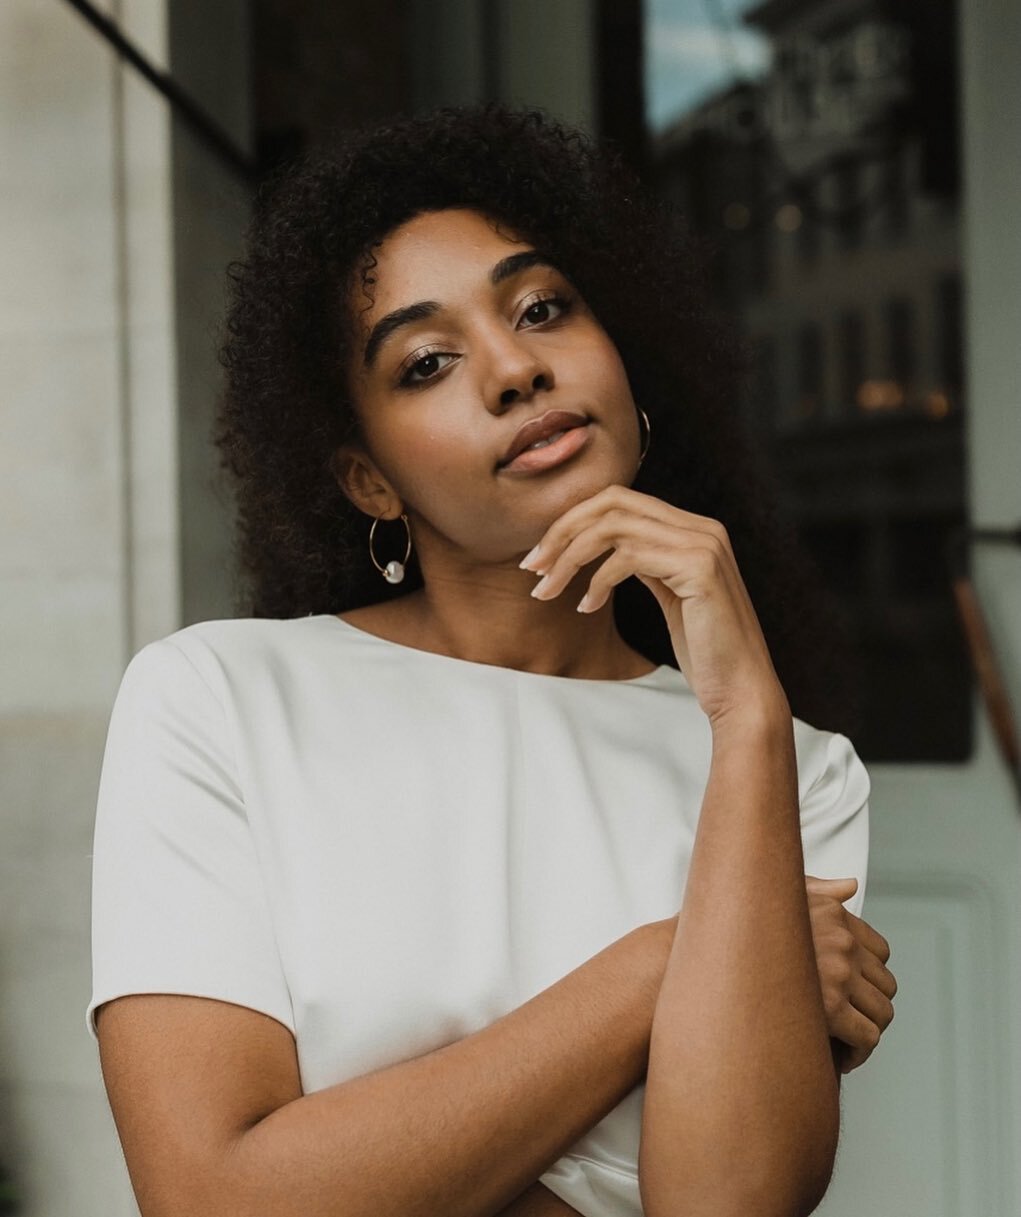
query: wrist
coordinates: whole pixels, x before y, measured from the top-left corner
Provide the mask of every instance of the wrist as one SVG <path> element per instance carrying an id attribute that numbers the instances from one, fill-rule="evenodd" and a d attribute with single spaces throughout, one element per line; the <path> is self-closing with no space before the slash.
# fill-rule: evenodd
<path id="1" fill-rule="evenodd" d="M 750 740 L 760 739 L 765 743 L 781 743 L 792 737 L 793 727 L 790 705 L 778 682 L 774 688 L 754 691 L 718 710 L 709 718 L 714 745 L 734 738 L 746 743 Z"/>

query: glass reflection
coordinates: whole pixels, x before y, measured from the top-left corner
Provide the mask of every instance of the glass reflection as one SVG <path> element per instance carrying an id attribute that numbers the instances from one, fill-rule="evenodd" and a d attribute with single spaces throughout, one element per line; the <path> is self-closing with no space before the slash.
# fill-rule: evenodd
<path id="1" fill-rule="evenodd" d="M 646 106 L 655 182 L 715 249 L 714 282 L 722 307 L 737 317 L 755 355 L 745 407 L 749 422 L 773 451 L 784 492 L 805 539 L 847 614 L 864 666 L 865 716 L 855 736 L 869 759 L 962 759 L 970 753 L 970 685 L 946 568 L 946 537 L 964 517 L 963 372 L 954 16 L 950 1 L 826 0 L 651 0 L 646 9 Z"/>

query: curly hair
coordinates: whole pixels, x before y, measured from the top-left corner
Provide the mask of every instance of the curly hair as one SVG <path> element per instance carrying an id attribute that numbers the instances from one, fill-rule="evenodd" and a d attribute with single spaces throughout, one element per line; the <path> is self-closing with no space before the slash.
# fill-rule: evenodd
<path id="1" fill-rule="evenodd" d="M 833 612 L 827 612 L 818 580 L 776 508 L 776 500 L 743 432 L 736 406 L 745 360 L 741 346 L 708 306 L 704 252 L 669 205 L 647 192 L 619 155 L 536 109 L 492 104 L 447 107 L 347 134 L 336 146 L 279 170 L 257 196 L 244 259 L 228 268 L 231 296 L 221 357 L 228 376 L 213 437 L 237 498 L 238 611 L 263 618 L 332 613 L 400 596 L 423 585 L 415 560 L 399 588 L 383 582 L 368 556 L 366 517 L 348 501 L 331 470 L 331 454 L 359 426 L 345 379 L 354 341 L 349 285 L 372 283 L 373 251 L 392 230 L 421 212 L 454 207 L 474 209 L 510 228 L 550 255 L 583 297 L 620 352 L 636 400 L 651 418 L 652 444 L 634 488 L 725 524 L 793 711 L 823 726 L 841 715 L 848 680 L 838 665 Z M 620 635 L 652 662 L 677 665 L 655 598 L 635 579 L 616 588 L 613 607 Z"/>

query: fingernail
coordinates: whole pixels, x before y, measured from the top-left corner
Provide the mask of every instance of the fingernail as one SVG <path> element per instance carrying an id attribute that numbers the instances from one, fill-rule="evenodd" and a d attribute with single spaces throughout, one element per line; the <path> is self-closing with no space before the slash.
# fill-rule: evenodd
<path id="1" fill-rule="evenodd" d="M 541 593 L 549 586 L 549 580 L 548 576 L 544 576 L 535 586 L 530 593 L 532 597 L 541 598 Z"/>
<path id="2" fill-rule="evenodd" d="M 519 564 L 519 568 L 524 569 L 528 569 L 536 559 L 539 552 L 540 546 L 537 544 L 525 557 Z"/>
<path id="3" fill-rule="evenodd" d="M 578 612 L 588 612 L 591 607 L 591 598 L 588 592 L 586 593 L 578 604 L 577 609 Z"/>

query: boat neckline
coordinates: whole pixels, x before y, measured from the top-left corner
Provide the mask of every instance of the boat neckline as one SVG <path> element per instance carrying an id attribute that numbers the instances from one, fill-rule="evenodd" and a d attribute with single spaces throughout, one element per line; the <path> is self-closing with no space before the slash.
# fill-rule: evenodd
<path id="1" fill-rule="evenodd" d="M 635 677 L 620 679 L 575 677 L 535 672 L 460 658 L 411 646 L 373 634 L 345 620 L 335 613 L 327 613 L 320 616 L 335 623 L 344 629 L 372 642 L 419 656 L 488 671 L 506 672 L 518 677 L 536 680 L 553 681 L 578 685 L 619 685 L 632 686 L 655 682 L 665 671 L 680 676 L 679 671 L 668 664 L 660 664 L 648 672 Z"/>

